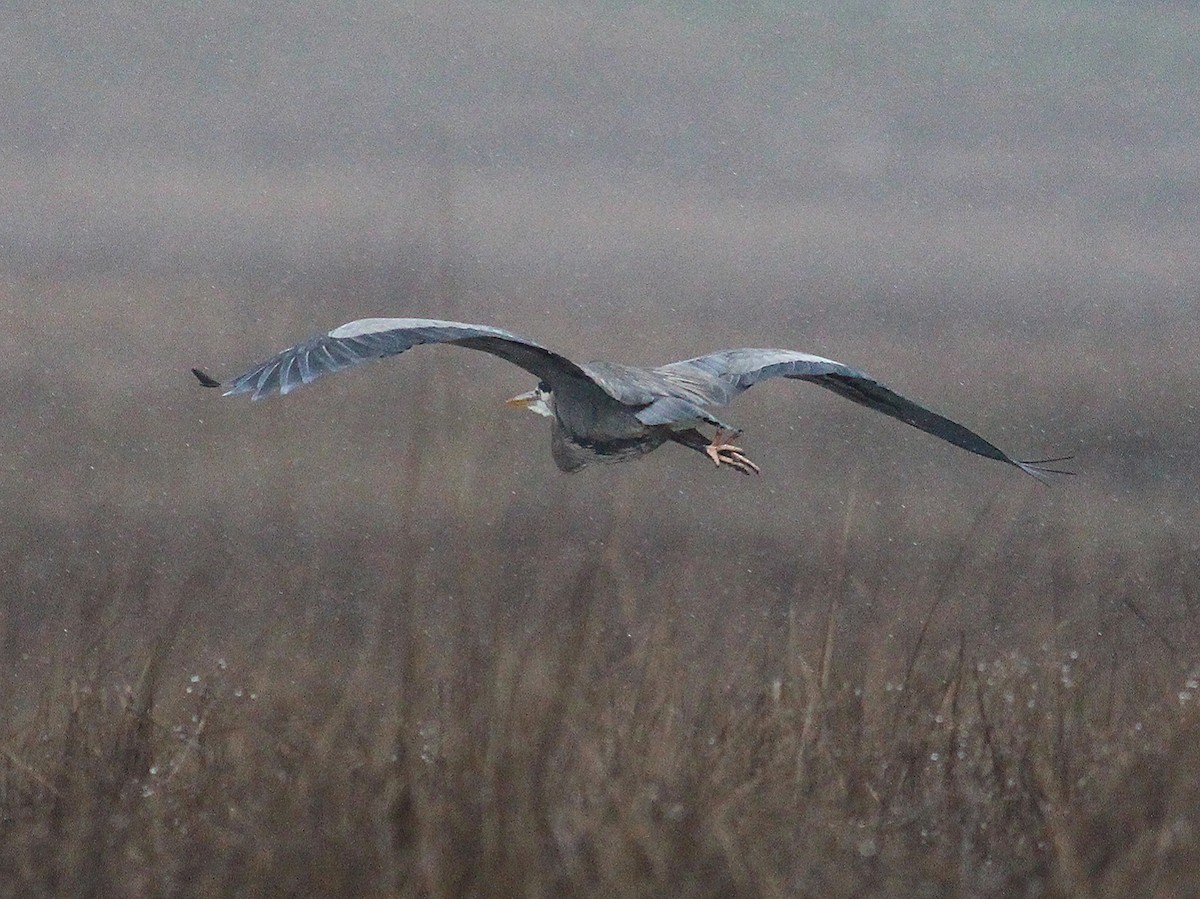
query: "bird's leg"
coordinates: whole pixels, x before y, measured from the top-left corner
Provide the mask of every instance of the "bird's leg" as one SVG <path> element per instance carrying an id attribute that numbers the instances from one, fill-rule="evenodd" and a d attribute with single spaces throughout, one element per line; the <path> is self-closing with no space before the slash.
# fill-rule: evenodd
<path id="1" fill-rule="evenodd" d="M 714 462 L 718 467 L 723 463 L 727 464 L 744 474 L 750 475 L 760 473 L 760 468 L 747 457 L 745 457 L 743 449 L 728 442 L 737 436 L 740 432 L 718 428 L 714 436 L 708 445 L 704 447 L 704 451 Z"/>
<path id="2" fill-rule="evenodd" d="M 748 475 L 759 473 L 759 468 L 745 456 L 740 448 L 726 444 L 724 440 L 739 433 L 728 429 L 719 429 L 718 434 L 711 441 L 695 427 L 679 430 L 670 430 L 667 435 L 670 440 L 697 452 L 702 453 L 714 461 L 716 465 L 727 464 L 735 470 Z"/>

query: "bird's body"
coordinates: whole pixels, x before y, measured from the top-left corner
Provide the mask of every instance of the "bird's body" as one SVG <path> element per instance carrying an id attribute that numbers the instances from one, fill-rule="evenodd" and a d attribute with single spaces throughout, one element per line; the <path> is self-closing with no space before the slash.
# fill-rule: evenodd
<path id="1" fill-rule="evenodd" d="M 552 419 L 552 455 L 559 469 L 570 473 L 595 462 L 618 462 L 639 457 L 670 441 L 702 453 L 719 466 L 725 464 L 746 474 L 757 473 L 759 468 L 727 441 L 740 432 L 718 418 L 716 412 L 759 381 L 776 377 L 812 382 L 865 406 L 898 419 L 971 452 L 1012 465 L 1040 479 L 1060 472 L 1043 464 L 1057 459 L 1030 462 L 1014 459 L 972 431 L 897 394 L 864 373 L 827 358 L 790 350 L 745 348 L 728 350 L 648 369 L 599 361 L 579 365 L 531 340 L 485 325 L 426 319 L 371 318 L 353 321 L 283 351 L 230 381 L 224 395 L 251 394 L 254 400 L 277 391 L 283 394 L 318 377 L 364 361 L 396 355 L 420 344 L 447 343 L 483 351 L 519 365 L 539 379 L 538 388 L 509 401 Z M 222 386 L 203 372 L 193 370 L 204 386 Z M 699 431 L 705 425 L 717 429 L 711 440 Z"/>

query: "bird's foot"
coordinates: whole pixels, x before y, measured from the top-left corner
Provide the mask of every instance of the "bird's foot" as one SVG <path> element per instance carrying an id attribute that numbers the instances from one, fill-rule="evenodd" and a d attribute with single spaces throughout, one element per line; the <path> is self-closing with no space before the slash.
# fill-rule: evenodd
<path id="1" fill-rule="evenodd" d="M 711 442 L 704 450 L 718 467 L 723 463 L 746 475 L 760 474 L 760 468 L 746 456 L 741 448 L 726 442 L 736 436 L 736 432 L 730 432 L 723 430 L 718 430 Z"/>

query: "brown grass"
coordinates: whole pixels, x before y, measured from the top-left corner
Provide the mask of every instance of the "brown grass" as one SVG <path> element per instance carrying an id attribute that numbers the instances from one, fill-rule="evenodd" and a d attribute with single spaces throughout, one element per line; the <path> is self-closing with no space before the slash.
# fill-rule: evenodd
<path id="1" fill-rule="evenodd" d="M 295 541 L 223 521 L 191 536 L 148 530 L 135 548 L 114 548 L 111 524 L 42 535 L 43 546 L 72 546 L 32 572 L 29 541 L 11 548 L 4 564 L 10 589 L 5 647 L 8 693 L 0 772 L 0 881 L 8 895 L 798 895 L 1069 896 L 1186 895 L 1194 888 L 1196 687 L 1178 652 L 1188 633 L 1168 633 L 1118 588 L 1096 632 L 1066 612 L 1047 628 L 1026 617 L 997 634 L 973 612 L 1010 597 L 1066 610 L 1095 604 L 1068 580 L 1013 592 L 1003 554 L 983 565 L 973 548 L 948 555 L 931 578 L 919 579 L 913 558 L 904 597 L 861 599 L 863 571 L 852 550 L 867 521 L 852 507 L 838 535 L 819 555 L 836 569 L 816 587 L 783 560 L 770 577 L 722 586 L 708 579 L 721 566 L 691 556 L 666 521 L 655 521 L 663 581 L 647 575 L 620 530 L 640 525 L 614 514 L 604 535 L 573 560 L 499 560 L 564 539 L 553 519 L 517 519 L 447 547 L 398 530 Z M 1018 552 L 1023 566 L 1062 547 L 1013 544 L 993 506 L 963 540 Z M 1179 572 L 1178 590 L 1193 592 L 1197 582 L 1166 558 L 1146 568 Z M 751 543 L 731 568 L 768 554 Z"/>

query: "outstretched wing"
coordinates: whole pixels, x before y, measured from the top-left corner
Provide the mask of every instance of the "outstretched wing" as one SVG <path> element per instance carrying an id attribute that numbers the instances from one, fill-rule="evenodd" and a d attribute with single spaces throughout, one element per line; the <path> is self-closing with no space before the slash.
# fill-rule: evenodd
<path id="1" fill-rule="evenodd" d="M 554 387 L 565 379 L 589 377 L 576 364 L 530 340 L 497 328 L 484 325 L 426 319 L 369 318 L 353 321 L 282 351 L 228 382 L 223 393 L 227 396 L 248 393 L 256 400 L 277 391 L 284 394 L 323 375 L 364 362 L 399 354 L 417 345 L 446 343 L 487 352 L 517 365 Z M 203 372 L 193 370 L 203 386 L 223 386 Z"/>
<path id="2" fill-rule="evenodd" d="M 777 377 L 808 381 L 817 384 L 859 404 L 897 419 L 970 452 L 1014 466 L 1045 482 L 1047 475 L 1071 473 L 1047 465 L 1069 459 L 1016 460 L 972 430 L 896 393 L 866 374 L 836 361 L 805 353 L 785 350 L 744 348 L 728 350 L 663 366 L 654 370 L 691 395 L 701 394 L 713 405 L 724 405 L 759 381 Z"/>

